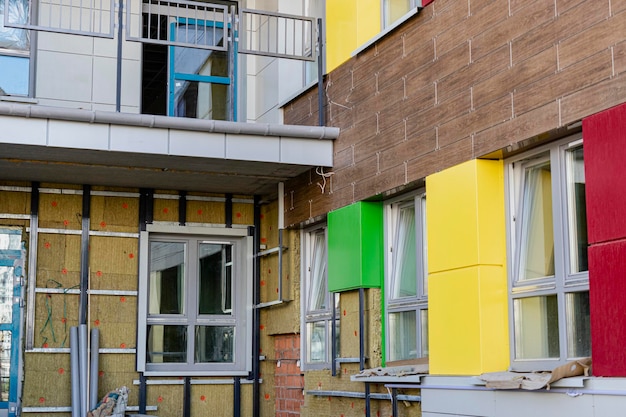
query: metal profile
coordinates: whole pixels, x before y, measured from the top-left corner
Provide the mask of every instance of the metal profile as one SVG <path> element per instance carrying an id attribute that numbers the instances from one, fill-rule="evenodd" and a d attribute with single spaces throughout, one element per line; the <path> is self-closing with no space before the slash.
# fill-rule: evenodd
<path id="1" fill-rule="evenodd" d="M 224 35 L 223 30 L 228 26 L 228 8 L 224 5 L 182 0 L 128 0 L 126 18 L 126 39 L 131 41 L 172 46 L 188 47 L 218 51 L 227 51 L 226 41 L 221 45 Z M 150 19 L 151 16 L 167 17 L 167 25 L 190 22 L 194 23 L 186 25 L 182 35 L 184 39 L 172 40 L 170 27 L 162 28 L 161 19 L 157 19 L 154 25 Z M 214 22 L 213 26 L 194 24 L 196 22 Z"/>
<path id="2" fill-rule="evenodd" d="M 239 17 L 239 52 L 253 55 L 309 61 L 315 61 L 316 29 L 315 18 L 249 9 L 241 9 Z"/>
<path id="3" fill-rule="evenodd" d="M 32 182 L 30 223 L 29 242 L 28 271 L 28 285 L 25 340 L 25 350 L 32 349 L 34 345 L 35 300 L 36 296 L 35 289 L 36 289 L 37 263 L 38 233 L 39 188 L 39 182 Z"/>
<path id="4" fill-rule="evenodd" d="M 1 215 L 0 213 L 0 218 L 5 219 L 25 220 L 29 220 L 30 219 L 30 215 L 26 214 L 18 214 L 6 213 L 2 213 Z"/>
<path id="5" fill-rule="evenodd" d="M 139 292 L 132 290 L 102 290 L 90 289 L 86 292 L 90 295 L 98 295 L 121 296 L 137 296 Z M 45 288 L 39 287 L 35 289 L 35 293 L 52 294 L 71 294 L 75 295 L 80 294 L 80 290 L 75 288 L 68 289 L 58 288 Z"/>
<path id="6" fill-rule="evenodd" d="M 73 410 L 70 406 L 66 407 L 59 406 L 59 407 L 22 407 L 22 413 L 69 413 Z M 139 411 L 139 406 L 126 406 L 126 411 Z M 147 406 L 145 411 L 157 411 L 159 407 L 155 406 Z"/>
<path id="7" fill-rule="evenodd" d="M 27 353 L 49 353 L 53 354 L 56 353 L 65 354 L 70 353 L 70 348 L 34 348 L 24 351 Z M 136 349 L 132 348 L 124 348 L 126 349 L 118 348 L 99 348 L 98 352 L 102 354 L 136 354 Z"/>
<path id="8" fill-rule="evenodd" d="M 76 2 L 60 2 L 52 0 L 28 0 L 27 10 L 38 10 L 36 22 L 31 14 L 29 21 L 25 23 L 18 21 L 19 15 L 11 13 L 4 13 L 4 27 L 88 36 L 113 39 L 115 22 L 115 0 L 96 0 Z M 8 0 L 4 0 L 5 11 L 13 7 Z"/>

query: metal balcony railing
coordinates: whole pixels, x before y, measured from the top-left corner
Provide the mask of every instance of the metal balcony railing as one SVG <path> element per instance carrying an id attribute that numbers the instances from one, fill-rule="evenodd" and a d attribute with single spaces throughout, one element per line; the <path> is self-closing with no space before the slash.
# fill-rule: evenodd
<path id="1" fill-rule="evenodd" d="M 115 8 L 115 0 L 28 0 L 24 10 L 21 4 L 8 0 L 4 0 L 4 8 L 10 12 L 4 14 L 4 26 L 7 27 L 52 32 L 65 33 L 97 37 L 114 38 Z"/>

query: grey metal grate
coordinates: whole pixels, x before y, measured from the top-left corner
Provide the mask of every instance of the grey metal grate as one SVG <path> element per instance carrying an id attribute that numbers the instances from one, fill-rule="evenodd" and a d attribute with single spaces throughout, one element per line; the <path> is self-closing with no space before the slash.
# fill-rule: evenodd
<path id="1" fill-rule="evenodd" d="M 16 13 L 4 13 L 4 26 L 14 28 L 73 34 L 109 38 L 113 38 L 115 11 L 114 0 L 28 0 L 26 14 L 32 16 L 29 20 Z M 10 0 L 3 0 L 6 11 L 15 6 Z"/>

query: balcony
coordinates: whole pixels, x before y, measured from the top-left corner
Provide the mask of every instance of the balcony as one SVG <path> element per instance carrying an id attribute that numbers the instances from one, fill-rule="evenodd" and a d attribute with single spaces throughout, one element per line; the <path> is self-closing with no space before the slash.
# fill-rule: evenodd
<path id="1" fill-rule="evenodd" d="M 269 193 L 279 182 L 303 173 L 311 167 L 332 165 L 332 141 L 339 133 L 331 128 L 280 125 L 279 92 L 292 94 L 306 83 L 302 74 L 315 66 L 318 37 L 315 18 L 244 8 L 241 3 L 229 1 L 206 2 L 151 0 L 1 0 L 0 65 L 9 69 L 0 76 L 0 141 L 2 148 L 0 163 L 3 179 L 37 181 L 74 182 L 131 187 L 182 189 L 253 194 Z"/>

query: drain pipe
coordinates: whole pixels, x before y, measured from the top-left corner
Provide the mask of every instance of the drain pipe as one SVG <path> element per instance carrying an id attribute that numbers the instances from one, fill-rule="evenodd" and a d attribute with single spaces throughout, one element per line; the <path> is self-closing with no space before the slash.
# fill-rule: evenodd
<path id="1" fill-rule="evenodd" d="M 80 406 L 80 391 L 79 368 L 79 359 L 78 336 L 78 328 L 73 325 L 70 329 L 70 360 L 71 382 L 71 391 L 72 417 L 81 417 Z"/>
<path id="2" fill-rule="evenodd" d="M 91 347 L 91 353 L 90 371 L 89 380 L 89 409 L 94 409 L 98 402 L 98 381 L 99 359 L 99 329 L 93 328 L 91 331 L 91 337 L 90 341 Z"/>
<path id="3" fill-rule="evenodd" d="M 260 243 L 260 197 L 255 195 L 254 198 L 254 226 L 251 231 L 253 234 L 254 259 L 253 272 L 254 291 L 253 298 L 254 307 L 253 310 L 253 322 L 252 326 L 253 332 L 252 361 L 252 373 L 251 378 L 253 381 L 253 417 L 260 417 L 260 328 L 260 310 L 259 306 L 260 300 L 260 259 L 259 255 Z"/>
<path id="4" fill-rule="evenodd" d="M 359 367 L 362 372 L 365 368 L 365 324 L 364 320 L 365 302 L 365 288 L 359 288 Z M 370 417 L 371 413 L 370 392 L 370 383 L 365 382 L 365 416 Z"/>

